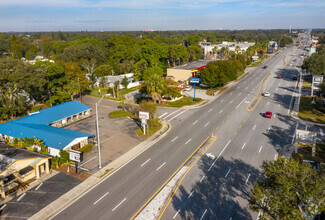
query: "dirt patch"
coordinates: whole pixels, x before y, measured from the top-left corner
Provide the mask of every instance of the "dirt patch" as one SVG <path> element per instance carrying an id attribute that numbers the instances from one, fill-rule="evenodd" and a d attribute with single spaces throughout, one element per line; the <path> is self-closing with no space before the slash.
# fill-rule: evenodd
<path id="1" fill-rule="evenodd" d="M 91 174 L 83 170 L 78 169 L 78 173 L 77 175 L 75 167 L 70 166 L 69 171 L 68 173 L 67 170 L 67 166 L 62 166 L 57 169 L 56 167 L 52 167 L 52 169 L 66 174 L 79 179 L 83 181 L 87 179 L 87 178 L 91 176 Z"/>

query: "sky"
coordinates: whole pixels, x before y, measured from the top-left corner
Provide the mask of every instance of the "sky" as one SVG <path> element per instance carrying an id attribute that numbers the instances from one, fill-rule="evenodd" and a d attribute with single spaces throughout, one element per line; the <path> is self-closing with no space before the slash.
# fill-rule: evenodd
<path id="1" fill-rule="evenodd" d="M 151 30 L 208 30 L 231 29 L 289 29 L 289 27 L 302 29 L 311 28 L 325 28 L 325 0 L 0 0 L 0 32 L 8 32 L 13 31 L 20 32 L 51 31 L 126 31 Z"/>

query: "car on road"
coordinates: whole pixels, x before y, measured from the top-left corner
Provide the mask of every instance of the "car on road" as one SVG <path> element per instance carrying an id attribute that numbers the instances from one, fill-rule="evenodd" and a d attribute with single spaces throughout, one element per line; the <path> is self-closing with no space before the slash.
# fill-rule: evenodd
<path id="1" fill-rule="evenodd" d="M 295 76 L 291 79 L 296 80 L 298 79 L 297 76 Z"/>
<path id="2" fill-rule="evenodd" d="M 185 89 L 185 91 L 189 91 L 193 88 L 190 86 L 186 86 Z"/>
<path id="3" fill-rule="evenodd" d="M 263 69 L 266 69 L 267 67 L 268 66 L 263 66 Z"/>
<path id="4" fill-rule="evenodd" d="M 280 79 L 281 79 L 281 76 L 279 75 L 275 78 Z"/>
<path id="5" fill-rule="evenodd" d="M 266 112 L 265 114 L 265 118 L 272 118 L 272 112 Z"/>
<path id="6" fill-rule="evenodd" d="M 264 91 L 263 96 L 268 97 L 270 96 L 270 93 L 269 92 L 265 92 Z"/>

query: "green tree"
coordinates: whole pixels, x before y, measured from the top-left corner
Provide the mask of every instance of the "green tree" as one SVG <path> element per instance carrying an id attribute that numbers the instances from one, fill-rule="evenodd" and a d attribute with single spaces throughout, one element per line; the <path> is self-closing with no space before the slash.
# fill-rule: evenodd
<path id="1" fill-rule="evenodd" d="M 122 80 L 121 84 L 123 85 L 126 90 L 129 83 L 127 76 L 126 78 L 125 76 Z"/>
<path id="2" fill-rule="evenodd" d="M 257 212 L 261 210 L 263 219 L 308 219 L 325 210 L 325 187 L 324 183 L 325 179 L 325 175 L 319 173 L 308 163 L 298 161 L 293 159 L 289 160 L 284 157 L 280 157 L 275 161 L 265 161 L 262 165 L 262 176 L 255 185 L 252 191 L 249 202 L 250 204 L 250 208 Z"/>
<path id="3" fill-rule="evenodd" d="M 164 84 L 165 85 L 163 91 L 162 90 L 162 95 L 164 98 L 171 99 L 180 97 L 181 95 L 180 91 L 177 84 L 174 80 L 170 79 L 165 79 Z"/>
<path id="4" fill-rule="evenodd" d="M 152 75 L 154 75 L 163 76 L 164 74 L 163 70 L 161 68 L 157 67 L 150 67 L 143 73 L 143 77 L 141 77 L 145 80 L 146 80 L 150 79 Z"/>
<path id="5" fill-rule="evenodd" d="M 15 59 L 20 59 L 22 57 L 22 53 L 19 46 L 17 39 L 15 34 L 12 34 L 11 39 L 11 56 Z"/>
<path id="6" fill-rule="evenodd" d="M 194 46 L 192 45 L 187 48 L 188 53 L 189 61 L 190 62 L 197 60 L 198 60 L 202 57 L 202 53 L 200 48 L 198 46 Z"/>
<path id="7" fill-rule="evenodd" d="M 164 90 L 164 79 L 158 74 L 151 74 L 146 78 L 146 82 L 144 83 L 140 89 L 140 92 L 143 94 L 149 94 L 154 101 L 156 103 L 160 103 L 163 90 Z"/>

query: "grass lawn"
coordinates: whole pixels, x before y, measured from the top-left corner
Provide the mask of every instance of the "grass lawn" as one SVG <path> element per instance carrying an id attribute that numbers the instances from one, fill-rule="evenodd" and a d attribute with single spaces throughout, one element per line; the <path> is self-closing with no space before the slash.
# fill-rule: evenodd
<path id="1" fill-rule="evenodd" d="M 304 76 L 303 81 L 302 89 L 307 90 L 311 90 L 312 77 L 310 76 Z"/>
<path id="2" fill-rule="evenodd" d="M 305 160 L 309 160 L 313 161 L 320 162 L 324 163 L 325 161 L 325 144 L 317 144 L 316 147 L 315 157 L 312 157 L 311 155 L 312 149 L 311 145 L 307 146 L 303 148 L 298 149 L 298 154 L 296 154 L 295 151 L 292 155 L 293 158 L 297 158 Z"/>
<path id="3" fill-rule="evenodd" d="M 319 97 L 316 101 L 316 104 L 314 105 L 311 104 L 311 96 L 302 96 L 300 102 L 299 112 L 298 116 L 303 119 L 307 121 L 315 122 L 317 123 L 321 123 L 325 124 L 325 109 L 322 104 L 322 101 Z"/>
<path id="4" fill-rule="evenodd" d="M 161 129 L 162 125 L 161 123 L 157 122 L 154 127 L 148 127 L 149 129 L 149 133 L 146 129 L 146 135 L 143 134 L 143 132 L 142 128 L 139 128 L 135 130 L 136 134 L 140 137 L 145 139 L 149 137 Z"/>
<path id="5" fill-rule="evenodd" d="M 196 104 L 202 101 L 202 99 L 200 98 L 195 98 L 194 101 L 192 97 L 184 97 L 176 101 L 172 102 L 166 102 L 161 106 L 168 107 L 183 107 L 183 106 Z"/>
<path id="6" fill-rule="evenodd" d="M 137 118 L 139 117 L 134 114 L 130 112 L 122 110 L 118 110 L 110 113 L 109 114 L 108 116 L 113 118 L 122 117 L 126 117 L 128 116 L 132 118 Z"/>

